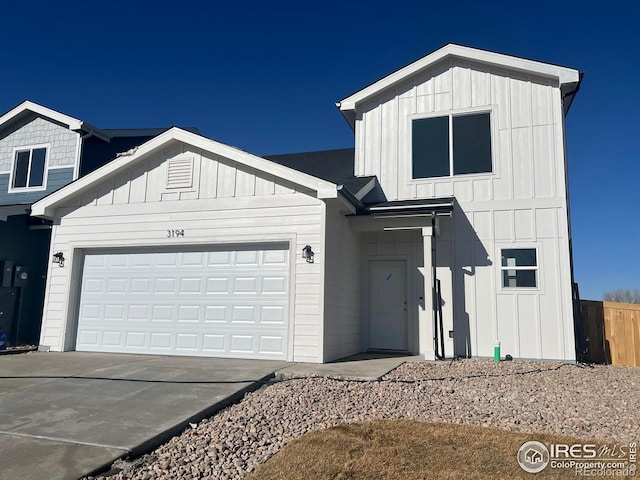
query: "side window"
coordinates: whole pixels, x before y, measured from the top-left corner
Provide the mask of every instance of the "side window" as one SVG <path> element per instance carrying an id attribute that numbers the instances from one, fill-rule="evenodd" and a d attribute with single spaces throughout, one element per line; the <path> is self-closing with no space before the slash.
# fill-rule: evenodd
<path id="1" fill-rule="evenodd" d="M 537 253 L 535 248 L 511 249 L 501 249 L 501 266 L 502 288 L 534 288 L 538 286 L 538 272 Z"/>
<path id="2" fill-rule="evenodd" d="M 492 172 L 492 159 L 490 113 L 484 113 L 453 115 L 415 119 L 412 123 L 412 179 L 441 177 L 465 174 Z"/>
<path id="3" fill-rule="evenodd" d="M 17 150 L 15 153 L 13 173 L 12 183 L 11 187 L 15 189 L 38 187 L 42 187 L 44 183 L 47 148 L 30 148 L 32 149 Z"/>

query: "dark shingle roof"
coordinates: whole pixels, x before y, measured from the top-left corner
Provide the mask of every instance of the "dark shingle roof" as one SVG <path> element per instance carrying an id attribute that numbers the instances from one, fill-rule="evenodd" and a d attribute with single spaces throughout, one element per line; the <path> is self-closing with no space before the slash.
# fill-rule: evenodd
<path id="1" fill-rule="evenodd" d="M 277 155 L 272 155 L 264 156 L 263 158 L 288 167 L 301 172 L 329 181 L 338 185 L 342 185 L 355 195 L 360 190 L 375 177 L 355 177 L 353 173 L 355 148 L 346 148 L 342 149 Z"/>
<path id="2" fill-rule="evenodd" d="M 165 128 L 123 129 L 100 129 L 100 132 L 106 134 L 111 138 L 108 142 L 97 136 L 92 136 L 85 139 L 82 148 L 80 167 L 80 175 L 81 177 L 116 158 L 118 153 L 125 152 L 144 143 L 166 131 L 171 127 Z M 199 134 L 198 128 L 192 127 L 180 127 L 184 130 L 194 133 Z"/>

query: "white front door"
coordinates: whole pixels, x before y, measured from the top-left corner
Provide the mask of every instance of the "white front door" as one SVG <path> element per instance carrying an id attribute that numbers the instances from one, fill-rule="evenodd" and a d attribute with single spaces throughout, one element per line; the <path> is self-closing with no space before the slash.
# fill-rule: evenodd
<path id="1" fill-rule="evenodd" d="M 402 260 L 395 260 L 391 261 L 369 261 L 369 349 L 407 350 L 407 309 L 406 262 Z"/>

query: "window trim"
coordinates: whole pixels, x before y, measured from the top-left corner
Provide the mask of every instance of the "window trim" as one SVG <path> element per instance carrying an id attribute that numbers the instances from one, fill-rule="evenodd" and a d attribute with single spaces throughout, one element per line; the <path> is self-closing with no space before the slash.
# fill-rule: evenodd
<path id="1" fill-rule="evenodd" d="M 501 244 L 497 246 L 497 255 L 496 257 L 498 265 L 498 278 L 499 288 L 501 292 L 524 292 L 529 291 L 542 292 L 542 279 L 540 273 L 542 264 L 541 253 L 542 247 L 537 244 Z M 502 250 L 529 250 L 531 249 L 535 250 L 536 258 L 536 266 L 502 266 Z M 503 285 L 503 272 L 506 270 L 535 271 L 536 285 L 535 287 L 511 287 Z"/>
<path id="2" fill-rule="evenodd" d="M 494 105 L 469 108 L 445 110 L 438 112 L 419 113 L 408 115 L 409 125 L 408 129 L 409 133 L 408 145 L 409 145 L 408 177 L 411 183 L 421 184 L 425 182 L 429 182 L 464 178 L 471 175 L 478 176 L 493 176 L 497 175 L 496 168 L 496 161 L 497 129 L 494 125 L 496 118 L 496 107 Z M 491 151 L 491 172 L 486 172 L 458 174 L 454 174 L 453 153 L 453 117 L 458 116 L 473 115 L 485 113 L 489 115 Z M 437 118 L 439 117 L 448 117 L 449 139 L 448 137 L 449 153 L 449 175 L 436 177 L 425 177 L 413 178 L 413 122 L 416 120 L 432 118 Z"/>
<path id="3" fill-rule="evenodd" d="M 14 193 L 40 191 L 44 191 L 47 187 L 48 173 L 49 167 L 48 165 L 51 146 L 50 142 L 45 144 L 37 144 L 21 146 L 13 148 L 11 169 L 10 171 L 9 178 L 8 193 Z M 29 186 L 21 187 L 14 187 L 14 179 L 18 152 L 30 151 L 29 166 L 27 176 L 27 185 L 30 176 L 33 151 L 37 149 L 45 149 L 45 154 L 42 185 L 30 187 Z"/>

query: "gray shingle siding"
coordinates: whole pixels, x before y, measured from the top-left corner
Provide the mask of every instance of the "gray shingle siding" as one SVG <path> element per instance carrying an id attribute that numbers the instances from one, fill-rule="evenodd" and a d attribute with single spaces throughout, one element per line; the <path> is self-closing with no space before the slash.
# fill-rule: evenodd
<path id="1" fill-rule="evenodd" d="M 67 128 L 43 117 L 34 114 L 30 114 L 13 123 L 6 129 L 0 131 L 0 174 L 10 173 L 13 163 L 14 148 L 25 147 L 41 144 L 49 144 L 49 149 L 47 153 L 48 165 L 55 167 L 68 166 L 72 167 L 76 161 L 77 144 L 79 137 L 78 133 L 71 131 Z M 2 189 L 0 194 L 6 193 L 6 189 Z"/>
<path id="2" fill-rule="evenodd" d="M 47 180 L 47 186 L 46 190 L 33 191 L 12 193 L 8 193 L 9 181 L 9 174 L 0 174 L 0 205 L 31 204 L 58 189 L 69 183 L 73 180 L 73 168 L 62 168 L 58 169 L 53 169 L 48 171 Z"/>

